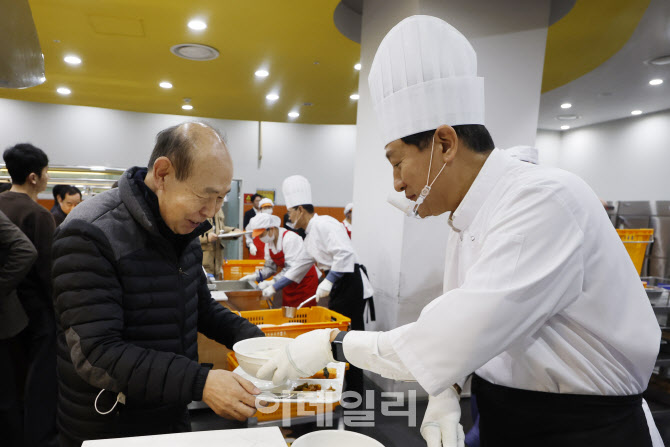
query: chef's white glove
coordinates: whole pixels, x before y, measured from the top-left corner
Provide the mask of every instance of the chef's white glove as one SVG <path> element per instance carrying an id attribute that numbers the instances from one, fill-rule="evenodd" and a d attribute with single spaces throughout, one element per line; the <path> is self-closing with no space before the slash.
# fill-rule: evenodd
<path id="1" fill-rule="evenodd" d="M 317 300 L 321 298 L 323 298 L 329 296 L 332 289 L 333 284 L 330 280 L 324 279 L 318 286 L 316 293 Z"/>
<path id="2" fill-rule="evenodd" d="M 254 243 L 250 243 L 248 247 L 251 256 L 255 256 L 257 253 L 257 248 Z"/>
<path id="3" fill-rule="evenodd" d="M 262 290 L 262 296 L 265 298 L 269 298 L 273 296 L 276 292 L 276 291 L 273 286 L 269 286 Z"/>
<path id="4" fill-rule="evenodd" d="M 246 275 L 241 278 L 240 277 L 240 281 L 257 281 L 257 273 L 253 273 L 253 274 Z"/>
<path id="5" fill-rule="evenodd" d="M 420 430 L 422 436 L 426 442 L 428 447 L 464 447 L 464 433 L 460 421 L 461 413 L 458 394 L 452 386 L 437 396 L 429 396 L 429 402 L 422 423 Z"/>
<path id="6" fill-rule="evenodd" d="M 309 377 L 325 367 L 330 362 L 334 361 L 332 354 L 330 339 L 332 329 L 319 329 L 300 335 L 287 345 L 277 354 L 258 370 L 256 377 L 265 380 L 272 380 L 275 385 L 281 385 L 288 379 L 296 379 L 304 377 Z"/>
<path id="7" fill-rule="evenodd" d="M 263 290 L 275 284 L 275 279 L 269 279 L 271 280 L 266 280 L 259 283 L 258 285 L 261 290 Z"/>

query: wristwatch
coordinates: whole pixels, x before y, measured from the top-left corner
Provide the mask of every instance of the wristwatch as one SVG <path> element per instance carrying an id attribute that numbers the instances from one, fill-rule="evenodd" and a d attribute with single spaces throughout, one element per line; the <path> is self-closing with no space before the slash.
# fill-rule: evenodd
<path id="1" fill-rule="evenodd" d="M 331 343 L 332 355 L 335 361 L 343 362 L 347 362 L 347 361 L 344 355 L 343 344 L 343 339 L 348 333 L 344 331 L 340 331 L 335 338 Z"/>

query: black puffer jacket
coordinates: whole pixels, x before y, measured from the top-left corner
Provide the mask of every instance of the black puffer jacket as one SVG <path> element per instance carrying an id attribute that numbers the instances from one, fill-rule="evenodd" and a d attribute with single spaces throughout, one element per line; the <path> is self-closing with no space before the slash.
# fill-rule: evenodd
<path id="1" fill-rule="evenodd" d="M 200 400 L 209 369 L 197 363 L 197 331 L 231 348 L 237 340 L 264 335 L 256 326 L 219 305 L 211 298 L 201 266 L 202 254 L 197 235 L 206 230 L 207 224 L 192 233 L 180 256 L 174 244 L 160 233 L 159 225 L 163 224 L 151 209 L 135 167 L 121 177 L 118 187 L 86 201 L 73 210 L 55 234 L 53 249 L 53 281 L 55 306 L 58 323 L 59 429 L 74 439 L 92 439 L 164 432 L 183 417 L 186 405 L 193 400 Z M 94 408 L 94 401 L 102 389 L 108 390 L 99 397 L 98 409 L 108 411 L 120 391 L 126 395 L 126 402 L 107 415 L 99 415 Z"/>

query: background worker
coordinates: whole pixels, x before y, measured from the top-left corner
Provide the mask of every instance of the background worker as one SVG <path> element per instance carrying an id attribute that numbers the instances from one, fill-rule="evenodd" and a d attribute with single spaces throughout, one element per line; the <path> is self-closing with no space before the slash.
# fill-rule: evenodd
<path id="1" fill-rule="evenodd" d="M 296 307 L 307 299 L 315 295 L 318 285 L 318 275 L 314 264 L 302 277 L 293 272 L 289 278 L 285 274 L 290 271 L 303 249 L 303 240 L 296 234 L 280 226 L 281 222 L 278 216 L 261 213 L 251 220 L 248 228 L 253 231 L 253 236 L 261 239 L 265 245 L 265 266 L 259 271 L 241 279 L 259 282 L 259 286 L 263 291 L 263 297 L 270 298 L 277 292 L 282 290 L 282 306 Z M 305 303 L 302 307 L 309 307 L 317 304 L 316 298 Z"/>
<path id="2" fill-rule="evenodd" d="M 299 278 L 315 264 L 321 269 L 328 272 L 317 288 L 317 300 L 330 296 L 328 308 L 351 318 L 351 328 L 355 330 L 364 330 L 364 312 L 368 303 L 371 319 L 374 320 L 373 290 L 364 267 L 359 261 L 351 242 L 342 224 L 330 216 L 321 216 L 315 213 L 312 203 L 311 187 L 308 180 L 303 176 L 295 175 L 285 179 L 282 185 L 282 190 L 291 219 L 296 228 L 303 228 L 306 233 L 302 252 L 294 264 L 285 274 L 288 279 Z M 361 369 L 351 367 L 348 382 L 352 390 L 363 394 L 363 378 Z"/>
<path id="3" fill-rule="evenodd" d="M 236 228 L 225 226 L 224 222 L 225 216 L 222 208 L 220 208 L 213 218 L 206 218 L 212 227 L 199 237 L 203 254 L 203 259 L 202 264 L 208 274 L 214 275 L 216 279 L 222 279 L 222 267 L 224 255 L 224 250 L 223 239 L 219 238 L 219 234 L 224 234 L 234 230 Z"/>
<path id="4" fill-rule="evenodd" d="M 243 219 L 243 227 L 245 231 L 251 219 L 260 212 L 260 201 L 264 198 L 260 195 L 255 193 L 251 197 L 252 208 L 245 212 Z M 260 241 L 255 243 L 251 235 L 247 234 L 245 237 L 245 244 L 249 252 L 250 259 L 263 259 L 263 253 Z"/>
<path id="5" fill-rule="evenodd" d="M 263 198 L 259 203 L 259 209 L 260 213 L 269 214 L 273 214 L 273 210 L 274 204 L 272 200 L 268 198 Z"/>
<path id="6" fill-rule="evenodd" d="M 81 192 L 77 187 L 70 185 L 55 185 L 58 187 L 57 192 L 53 192 L 56 198 L 56 202 L 51 210 L 56 226 L 59 226 L 73 209 L 82 202 L 82 196 Z M 54 186 L 54 191 L 57 189 Z"/>

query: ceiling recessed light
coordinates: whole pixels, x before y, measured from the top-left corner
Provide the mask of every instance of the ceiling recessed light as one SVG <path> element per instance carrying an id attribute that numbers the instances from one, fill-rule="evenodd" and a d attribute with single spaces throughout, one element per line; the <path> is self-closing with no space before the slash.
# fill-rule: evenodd
<path id="1" fill-rule="evenodd" d="M 562 121 L 569 121 L 576 120 L 580 118 L 578 115 L 572 114 L 566 114 L 562 115 L 559 115 L 555 118 Z"/>
<path id="2" fill-rule="evenodd" d="M 189 104 L 185 104 L 184 106 L 183 104 L 181 108 L 184 110 L 192 110 L 193 108 L 193 106 Z"/>
<path id="3" fill-rule="evenodd" d="M 296 118 L 300 116 L 300 114 L 296 111 L 292 111 L 288 113 L 288 116 L 291 118 Z"/>
<path id="4" fill-rule="evenodd" d="M 72 65 L 77 65 L 81 64 L 82 60 L 78 56 L 72 55 L 68 55 L 64 57 L 64 61 L 69 64 Z"/>
<path id="5" fill-rule="evenodd" d="M 640 110 L 633 110 L 632 112 L 631 110 L 631 115 L 638 115 L 642 114 L 642 111 Z"/>
<path id="6" fill-rule="evenodd" d="M 561 130 L 566 130 L 570 129 L 570 126 L 568 125 L 563 125 L 559 128 L 561 128 Z"/>
<path id="7" fill-rule="evenodd" d="M 359 94 L 352 94 L 351 96 L 350 94 L 350 99 L 354 100 L 358 100 L 360 98 Z"/>
<path id="8" fill-rule="evenodd" d="M 665 55 L 663 56 L 657 57 L 647 61 L 647 63 L 651 64 L 652 65 L 666 65 L 670 64 L 670 55 Z"/>
<path id="9" fill-rule="evenodd" d="M 40 83 L 44 83 L 46 81 L 46 77 L 43 76 L 39 78 L 40 82 Z"/>
<path id="10" fill-rule="evenodd" d="M 572 104 L 570 103 L 564 103 L 559 106 L 563 109 L 568 109 L 572 107 Z"/>
<path id="11" fill-rule="evenodd" d="M 263 78 L 269 76 L 269 72 L 267 70 L 263 69 L 260 69 L 255 72 L 255 76 L 258 77 Z"/>
<path id="12" fill-rule="evenodd" d="M 57 93 L 61 94 L 62 95 L 67 95 L 71 94 L 71 90 L 65 87 L 60 87 L 58 88 L 57 89 Z"/>
<path id="13" fill-rule="evenodd" d="M 649 81 L 649 84 L 653 86 L 659 85 L 663 83 L 663 80 L 661 79 L 653 79 Z"/>
<path id="14" fill-rule="evenodd" d="M 204 21 L 200 20 L 192 20 L 188 22 L 188 27 L 193 30 L 199 31 L 203 30 L 207 28 L 207 24 Z"/>
<path id="15" fill-rule="evenodd" d="M 170 82 L 164 81 L 162 83 L 161 81 L 159 85 L 161 88 L 168 89 L 169 89 L 173 87 L 173 86 Z"/>
<path id="16" fill-rule="evenodd" d="M 219 56 L 219 52 L 214 48 L 209 46 L 197 44 L 178 44 L 171 47 L 170 51 L 174 54 L 182 58 L 189 60 L 202 61 L 206 61 L 215 59 Z"/>
<path id="17" fill-rule="evenodd" d="M 275 93 L 271 93 L 267 95 L 266 94 L 266 99 L 271 101 L 275 101 L 279 99 L 279 95 Z"/>
<path id="18" fill-rule="evenodd" d="M 360 71 L 362 67 L 360 63 L 358 63 L 354 65 L 355 70 Z"/>

